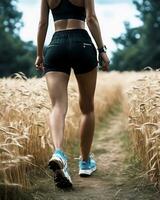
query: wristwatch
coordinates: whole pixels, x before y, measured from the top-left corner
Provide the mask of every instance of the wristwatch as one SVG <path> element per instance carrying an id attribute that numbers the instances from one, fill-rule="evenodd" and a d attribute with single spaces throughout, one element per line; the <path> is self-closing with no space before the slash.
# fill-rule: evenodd
<path id="1" fill-rule="evenodd" d="M 106 53 L 107 47 L 104 45 L 103 47 L 98 49 L 99 54 L 104 53 L 102 52 Z"/>

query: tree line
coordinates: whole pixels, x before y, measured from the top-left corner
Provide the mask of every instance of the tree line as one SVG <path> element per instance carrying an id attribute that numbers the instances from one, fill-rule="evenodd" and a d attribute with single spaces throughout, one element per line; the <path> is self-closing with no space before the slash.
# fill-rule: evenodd
<path id="1" fill-rule="evenodd" d="M 135 28 L 131 28 L 130 24 L 126 22 L 125 27 L 126 31 L 120 37 L 116 38 L 114 38 L 114 41 L 117 45 L 117 51 L 113 53 L 112 63 L 111 65 L 111 69 L 122 71 L 129 70 L 134 70 L 139 71 L 143 69 L 148 66 L 154 69 L 160 68 L 160 1 L 158 0 L 144 0 L 140 1 L 138 0 L 134 0 L 133 2 L 139 12 L 138 16 L 142 22 L 142 26 L 137 27 Z"/>
<path id="2" fill-rule="evenodd" d="M 35 46 L 34 46 L 32 41 L 28 42 L 23 42 L 19 36 L 19 32 L 20 28 L 22 28 L 23 24 L 21 20 L 22 14 L 22 13 L 18 11 L 16 6 L 17 0 L 1 0 L 0 3 L 0 77 L 6 77 L 12 75 L 12 74 L 20 71 L 26 74 L 27 77 L 32 76 L 36 74 L 36 73 L 33 67 L 35 56 Z"/>
<path id="3" fill-rule="evenodd" d="M 160 1 L 156 0 L 134 0 L 133 2 L 138 10 L 139 14 L 138 16 L 142 22 L 141 26 L 133 28 L 131 26 L 128 22 L 125 22 L 125 27 L 126 31 L 117 38 L 113 39 L 117 46 L 117 50 L 113 54 L 111 61 L 110 69 L 113 70 L 125 71 L 126 70 L 134 70 L 138 71 L 148 66 L 149 66 L 155 69 L 160 68 Z M 20 71 L 26 74 L 26 77 L 39 76 L 35 69 L 34 64 L 36 53 L 36 47 L 34 46 L 32 41 L 28 42 L 23 42 L 19 35 L 19 30 L 23 27 L 22 17 L 22 13 L 18 11 L 16 5 L 18 0 L 1 0 L 0 3 L 0 77 L 6 77 L 11 75 L 16 72 Z"/>

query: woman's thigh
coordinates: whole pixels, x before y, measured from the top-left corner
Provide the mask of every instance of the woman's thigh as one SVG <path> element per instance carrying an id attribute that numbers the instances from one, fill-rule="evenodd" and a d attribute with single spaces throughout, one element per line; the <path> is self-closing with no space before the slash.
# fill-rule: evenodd
<path id="1" fill-rule="evenodd" d="M 76 78 L 78 83 L 79 91 L 79 100 L 81 111 L 86 113 L 92 111 L 94 108 L 94 97 L 96 85 L 97 75 L 97 68 L 94 68 L 94 69 L 87 73 L 81 74 L 76 74 Z"/>
<path id="2" fill-rule="evenodd" d="M 59 104 L 59 106 L 67 107 L 68 103 L 68 99 L 67 88 L 69 79 L 69 75 L 65 74 L 67 73 L 59 72 L 49 72 L 45 74 L 48 89 L 50 98 L 51 98 L 52 106 L 56 105 L 54 104 Z"/>

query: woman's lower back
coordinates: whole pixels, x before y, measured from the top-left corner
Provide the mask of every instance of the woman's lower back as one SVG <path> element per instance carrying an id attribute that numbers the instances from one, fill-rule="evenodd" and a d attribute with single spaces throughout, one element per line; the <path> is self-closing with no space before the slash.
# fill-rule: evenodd
<path id="1" fill-rule="evenodd" d="M 85 29 L 85 22 L 80 20 L 73 19 L 70 19 L 66 20 L 60 20 L 55 22 L 55 29 L 56 33 L 58 31 L 64 30 L 75 29 Z"/>

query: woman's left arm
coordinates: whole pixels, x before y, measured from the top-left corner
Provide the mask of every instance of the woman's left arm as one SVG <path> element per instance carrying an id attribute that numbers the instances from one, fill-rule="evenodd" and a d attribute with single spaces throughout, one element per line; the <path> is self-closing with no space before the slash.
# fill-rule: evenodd
<path id="1" fill-rule="evenodd" d="M 47 32 L 48 26 L 49 10 L 49 9 L 48 5 L 47 0 L 41 0 L 41 8 L 40 19 L 38 28 L 37 41 L 37 56 L 35 64 L 38 71 L 39 70 L 43 70 L 43 52 L 44 44 Z"/>

